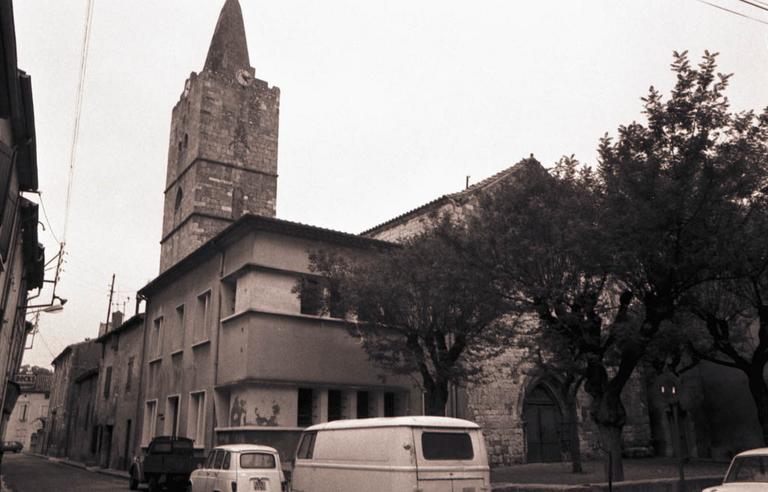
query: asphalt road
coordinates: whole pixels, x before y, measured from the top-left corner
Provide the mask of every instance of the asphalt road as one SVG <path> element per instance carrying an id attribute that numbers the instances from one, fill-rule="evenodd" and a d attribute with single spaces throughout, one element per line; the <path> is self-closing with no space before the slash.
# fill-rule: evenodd
<path id="1" fill-rule="evenodd" d="M 13 492 L 82 491 L 115 491 L 128 492 L 128 480 L 113 477 L 58 463 L 51 462 L 45 459 L 25 454 L 10 454 L 6 453 L 3 457 L 1 472 L 5 483 Z"/>

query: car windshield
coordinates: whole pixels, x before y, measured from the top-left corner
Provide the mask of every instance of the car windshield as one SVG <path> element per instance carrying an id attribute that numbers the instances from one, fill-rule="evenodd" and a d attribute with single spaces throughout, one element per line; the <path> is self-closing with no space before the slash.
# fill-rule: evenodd
<path id="1" fill-rule="evenodd" d="M 254 468 L 271 469 L 276 467 L 276 463 L 274 455 L 267 453 L 242 453 L 240 456 L 240 468 Z"/>
<path id="2" fill-rule="evenodd" d="M 745 456 L 735 458 L 730 468 L 725 481 L 726 483 L 733 482 L 768 482 L 768 456 Z"/>

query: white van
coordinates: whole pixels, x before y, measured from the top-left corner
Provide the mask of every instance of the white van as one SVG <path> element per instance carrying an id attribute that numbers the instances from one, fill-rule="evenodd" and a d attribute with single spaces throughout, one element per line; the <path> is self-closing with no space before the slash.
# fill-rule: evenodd
<path id="1" fill-rule="evenodd" d="M 302 435 L 296 453 L 292 477 L 292 492 L 437 492 L 478 492 L 491 490 L 486 448 L 480 427 L 472 422 L 455 418 L 411 416 L 404 417 L 341 420 L 310 426 Z"/>

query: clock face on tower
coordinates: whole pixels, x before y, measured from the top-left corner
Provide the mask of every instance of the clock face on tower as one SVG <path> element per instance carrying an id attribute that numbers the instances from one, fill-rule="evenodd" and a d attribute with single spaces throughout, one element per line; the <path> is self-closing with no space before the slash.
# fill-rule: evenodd
<path id="1" fill-rule="evenodd" d="M 253 77 L 248 70 L 243 69 L 239 69 L 236 73 L 235 77 L 238 83 L 243 86 L 250 86 L 253 80 Z"/>

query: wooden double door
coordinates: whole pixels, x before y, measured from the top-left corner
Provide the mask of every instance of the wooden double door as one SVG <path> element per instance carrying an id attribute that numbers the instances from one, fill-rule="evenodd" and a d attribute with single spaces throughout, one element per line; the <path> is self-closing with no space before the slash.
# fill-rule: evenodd
<path id="1" fill-rule="evenodd" d="M 563 430 L 563 418 L 561 408 L 546 387 L 539 385 L 532 390 L 526 398 L 524 405 L 524 412 L 528 463 L 541 462 L 561 462 L 564 453 Z"/>

